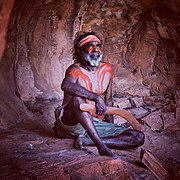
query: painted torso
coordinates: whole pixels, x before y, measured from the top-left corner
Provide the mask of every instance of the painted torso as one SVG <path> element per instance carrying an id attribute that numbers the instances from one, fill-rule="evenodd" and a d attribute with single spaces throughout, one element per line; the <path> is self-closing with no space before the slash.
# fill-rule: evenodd
<path id="1" fill-rule="evenodd" d="M 112 74 L 113 74 L 111 65 L 108 63 L 101 63 L 97 71 L 88 71 L 85 69 L 79 66 L 69 73 L 70 74 L 76 79 L 79 84 L 87 89 L 92 92 L 98 93 L 99 95 L 103 95 L 103 94 L 106 90 L 112 78 Z"/>
<path id="2" fill-rule="evenodd" d="M 88 71 L 80 66 L 77 67 L 72 70 L 69 74 L 71 74 L 76 80 L 76 82 L 87 89 L 92 92 L 97 93 L 102 96 L 106 90 L 109 84 L 113 77 L 113 73 L 111 65 L 108 63 L 101 63 L 97 71 Z M 94 104 L 96 103 L 87 99 L 86 98 L 86 103 L 95 105 Z M 98 118 L 103 119 L 104 116 L 98 116 Z M 94 115 L 93 113 L 92 115 L 96 117 L 95 113 Z"/>

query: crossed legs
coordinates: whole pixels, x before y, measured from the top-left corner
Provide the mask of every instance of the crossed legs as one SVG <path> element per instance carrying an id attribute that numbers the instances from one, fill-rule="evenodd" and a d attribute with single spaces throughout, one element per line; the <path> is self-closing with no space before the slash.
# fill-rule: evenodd
<path id="1" fill-rule="evenodd" d="M 141 132 L 135 130 L 129 129 L 123 132 L 119 135 L 111 137 L 101 138 L 102 142 L 108 146 L 108 147 L 118 149 L 122 149 L 120 150 L 126 149 L 135 148 L 140 146 L 144 144 L 144 134 Z M 90 145 L 94 145 L 90 138 L 86 137 L 85 137 L 83 138 L 82 139 L 82 145 L 86 145 L 86 146 Z"/>
<path id="2" fill-rule="evenodd" d="M 107 147 L 119 149 L 123 149 L 134 148 L 140 146 L 144 143 L 144 134 L 141 132 L 134 130 L 130 129 L 125 131 L 119 135 L 115 137 L 100 138 L 93 123 L 92 117 L 89 112 L 84 112 L 79 109 L 80 104 L 85 102 L 83 98 L 77 97 L 73 97 L 71 101 L 65 109 L 64 114 L 62 120 L 63 123 L 67 125 L 74 125 L 78 123 L 80 123 L 84 128 L 87 132 L 89 137 L 78 138 L 75 142 L 75 148 L 79 143 L 79 146 L 84 145 L 95 145 L 98 149 L 99 154 L 103 156 L 113 156 L 113 154 L 109 148 Z"/>

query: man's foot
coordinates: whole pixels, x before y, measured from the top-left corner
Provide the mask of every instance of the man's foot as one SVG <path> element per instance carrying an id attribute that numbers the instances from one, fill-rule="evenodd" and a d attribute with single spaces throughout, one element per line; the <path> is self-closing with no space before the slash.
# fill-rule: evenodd
<path id="1" fill-rule="evenodd" d="M 102 156 L 115 157 L 117 157 L 117 155 L 112 152 L 105 144 L 101 149 L 98 149 L 99 154 Z"/>
<path id="2" fill-rule="evenodd" d="M 82 145 L 82 141 L 79 135 L 77 138 L 77 139 L 74 140 L 73 148 L 74 147 L 76 149 L 81 150 L 83 146 Z"/>

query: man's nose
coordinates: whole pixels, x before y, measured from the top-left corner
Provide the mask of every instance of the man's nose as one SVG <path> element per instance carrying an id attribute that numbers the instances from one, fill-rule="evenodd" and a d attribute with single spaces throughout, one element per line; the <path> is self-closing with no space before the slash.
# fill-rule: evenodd
<path id="1" fill-rule="evenodd" d="M 93 51 L 98 51 L 98 50 L 97 46 L 94 46 Z"/>
<path id="2" fill-rule="evenodd" d="M 100 48 L 96 46 L 94 46 L 93 49 L 94 52 L 99 52 L 100 50 Z"/>

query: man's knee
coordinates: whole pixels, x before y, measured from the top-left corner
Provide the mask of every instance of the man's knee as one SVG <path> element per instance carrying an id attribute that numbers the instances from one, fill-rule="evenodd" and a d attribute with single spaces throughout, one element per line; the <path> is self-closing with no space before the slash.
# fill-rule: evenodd
<path id="1" fill-rule="evenodd" d="M 75 97 L 72 97 L 71 101 L 73 108 L 79 108 L 80 104 L 85 103 L 85 100 L 82 98 L 77 96 L 73 96 Z"/>
<path id="2" fill-rule="evenodd" d="M 138 146 L 139 146 L 143 145 L 145 140 L 145 136 L 143 132 L 138 131 L 131 129 L 127 130 L 126 133 L 132 137 L 132 140 L 134 143 L 135 144 Z"/>
<path id="3" fill-rule="evenodd" d="M 145 136 L 143 132 L 137 131 L 138 135 L 137 135 L 139 146 L 143 145 L 145 140 Z"/>

